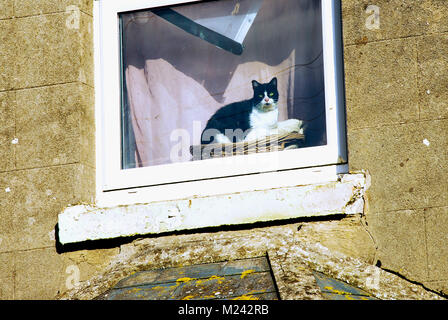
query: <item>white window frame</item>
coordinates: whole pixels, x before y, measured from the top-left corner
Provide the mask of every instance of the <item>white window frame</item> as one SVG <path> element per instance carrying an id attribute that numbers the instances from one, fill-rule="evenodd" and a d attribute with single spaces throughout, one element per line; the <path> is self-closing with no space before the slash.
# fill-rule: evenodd
<path id="1" fill-rule="evenodd" d="M 346 172 L 348 163 L 346 141 L 345 108 L 340 21 L 340 0 L 322 0 L 323 62 L 324 60 L 327 145 L 267 153 L 263 153 L 197 161 L 183 162 L 132 169 L 121 170 L 121 88 L 119 30 L 118 13 L 184 3 L 200 2 L 202 0 L 95 0 L 94 10 L 95 28 L 96 136 L 97 204 L 104 205 L 160 201 L 215 194 L 219 194 L 303 184 L 308 181 L 318 181 L 326 177 L 330 179 L 339 173 Z"/>

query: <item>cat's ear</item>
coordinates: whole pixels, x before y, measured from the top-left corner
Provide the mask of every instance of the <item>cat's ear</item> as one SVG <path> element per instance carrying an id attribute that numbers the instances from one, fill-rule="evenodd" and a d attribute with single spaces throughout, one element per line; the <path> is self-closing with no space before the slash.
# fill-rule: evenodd
<path id="1" fill-rule="evenodd" d="M 252 80 L 252 86 L 254 89 L 258 87 L 259 85 L 260 87 L 260 83 L 255 80 Z"/>
<path id="2" fill-rule="evenodd" d="M 271 85 L 277 86 L 277 79 L 275 76 L 270 82 Z"/>

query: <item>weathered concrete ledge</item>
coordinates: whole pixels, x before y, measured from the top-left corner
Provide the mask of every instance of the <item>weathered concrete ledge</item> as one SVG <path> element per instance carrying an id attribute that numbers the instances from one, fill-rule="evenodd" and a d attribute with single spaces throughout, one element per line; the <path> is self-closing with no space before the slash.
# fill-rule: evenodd
<path id="1" fill-rule="evenodd" d="M 207 227 L 258 222 L 302 217 L 321 216 L 337 214 L 350 214 L 363 213 L 364 201 L 364 195 L 367 188 L 365 174 L 344 174 L 338 180 L 325 183 L 298 186 L 205 197 L 110 207 L 105 208 L 92 205 L 79 205 L 66 208 L 59 216 L 58 220 L 59 236 L 59 241 L 63 244 L 102 239 L 150 234 Z"/>

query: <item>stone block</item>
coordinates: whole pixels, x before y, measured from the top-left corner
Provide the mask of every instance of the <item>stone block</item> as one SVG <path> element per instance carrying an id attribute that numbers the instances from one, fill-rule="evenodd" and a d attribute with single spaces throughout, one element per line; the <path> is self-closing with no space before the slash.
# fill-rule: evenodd
<path id="1" fill-rule="evenodd" d="M 96 142 L 95 138 L 96 134 L 95 111 L 95 96 L 94 89 L 86 85 L 80 85 L 78 89 L 80 109 L 79 108 L 80 116 L 80 138 L 79 145 L 80 161 L 85 164 L 91 167 L 96 167 Z"/>
<path id="2" fill-rule="evenodd" d="M 15 168 L 14 144 L 15 132 L 15 121 L 14 117 L 15 111 L 15 92 L 0 92 L 0 159 L 3 159 L 0 163 L 0 172 L 3 171 L 11 170 Z"/>
<path id="3" fill-rule="evenodd" d="M 331 250 L 342 253 L 348 256 L 357 258 L 370 264 L 374 265 L 376 262 L 374 259 L 376 252 L 375 244 L 368 232 L 366 227 L 359 216 L 355 215 L 356 216 L 350 216 L 342 220 L 334 221 L 326 221 L 312 222 L 305 224 L 301 227 L 300 232 L 306 233 L 312 242 L 319 243 Z"/>
<path id="4" fill-rule="evenodd" d="M 442 280 L 440 281 L 428 281 L 423 283 L 424 286 L 429 289 L 442 293 L 445 297 L 448 296 L 448 280 Z"/>
<path id="5" fill-rule="evenodd" d="M 15 269 L 16 274 L 15 279 L 16 295 L 15 299 L 53 299 L 57 295 L 68 290 L 76 288 L 82 281 L 86 281 L 99 271 L 103 269 L 118 252 L 118 248 L 111 249 L 87 250 L 83 250 L 71 253 L 62 254 L 58 254 L 54 247 L 47 247 L 24 251 L 20 251 L 15 254 Z"/>
<path id="6" fill-rule="evenodd" d="M 5 201 L 10 201 L 6 207 L 2 212 L 2 216 L 11 216 L 13 227 L 4 235 L 7 240 L 8 247 L 4 250 L 23 250 L 55 246 L 55 229 L 58 213 L 62 211 L 66 206 L 73 204 L 77 204 L 84 200 L 82 198 L 82 190 L 76 190 L 82 184 L 78 182 L 81 178 L 79 174 L 80 168 L 80 164 L 49 167 L 14 171 L 8 174 L 8 183 L 3 183 L 4 186 L 8 186 L 11 190 L 7 194 Z"/>
<path id="7" fill-rule="evenodd" d="M 402 210 L 404 211 L 385 212 L 366 215 L 369 229 L 378 246 L 377 258 L 381 263 L 381 267 L 387 269 L 392 270 L 402 275 L 411 280 L 422 281 L 427 279 L 427 267 L 425 237 L 425 227 L 423 210 Z"/>
<path id="8" fill-rule="evenodd" d="M 433 35 L 425 36 L 417 39 L 418 62 L 418 85 L 420 116 L 421 119 L 435 119 L 448 117 L 448 62 L 448 34 L 435 34 Z"/>
<path id="9" fill-rule="evenodd" d="M 25 170 L 20 172 L 17 178 L 18 187 L 20 190 L 17 201 L 17 211 L 15 219 L 15 228 L 21 236 L 16 241 L 16 249 L 35 248 L 55 245 L 55 228 L 57 221 L 57 214 L 61 209 L 70 204 L 77 201 L 77 195 L 74 186 L 77 178 L 76 173 L 77 165 L 70 165 L 66 166 L 53 167 Z"/>
<path id="10" fill-rule="evenodd" d="M 361 46 L 352 46 L 346 47 L 344 52 L 345 68 L 347 119 L 348 130 L 366 127 L 379 127 L 387 124 L 408 122 L 418 120 L 417 70 L 416 66 L 417 56 L 415 40 L 411 38 L 375 43 L 371 43 Z"/>
<path id="11" fill-rule="evenodd" d="M 94 86 L 94 69 L 94 50 L 93 27 L 93 17 L 81 12 L 79 26 L 80 48 L 80 60 L 79 82 L 85 83 L 93 88 Z"/>
<path id="12" fill-rule="evenodd" d="M 0 20 L 0 53 L 0 91 L 8 90 L 12 88 L 14 83 L 13 78 L 15 69 L 16 57 L 16 48 L 17 44 L 16 33 L 16 24 L 14 19 L 8 19 L 6 20 Z"/>
<path id="13" fill-rule="evenodd" d="M 96 172 L 95 168 L 81 163 L 81 164 L 77 165 L 74 172 L 75 179 L 73 182 L 74 187 L 76 191 L 78 201 L 84 203 L 95 203 L 96 187 Z"/>
<path id="14" fill-rule="evenodd" d="M 108 249 L 83 250 L 61 253 L 59 256 L 64 266 L 64 271 L 65 280 L 62 284 L 61 292 L 75 288 L 81 283 L 88 280 L 96 274 L 103 271 L 114 257 L 118 255 L 120 251 L 119 247 Z"/>
<path id="15" fill-rule="evenodd" d="M 369 42 L 381 40 L 403 38 L 436 32 L 443 32 L 448 30 L 448 22 L 446 18 L 448 14 L 448 5 L 446 1 L 442 0 L 417 0 L 413 1 L 391 0 L 378 0 L 373 3 L 369 0 L 350 0 L 346 1 L 342 1 L 343 23 L 344 29 L 344 41 L 346 45 L 351 44 L 364 44 Z M 374 13 L 369 8 L 370 5 L 375 5 L 379 10 L 379 21 L 378 28 L 373 28 L 369 23 L 372 19 Z"/>
<path id="16" fill-rule="evenodd" d="M 349 159 L 350 170 L 368 170 L 371 176 L 371 187 L 367 190 L 369 212 L 383 212 L 437 206 L 446 206 L 448 202 L 448 162 L 446 150 L 448 143 L 448 120 L 435 120 L 413 123 L 348 131 Z"/>
<path id="17" fill-rule="evenodd" d="M 93 57 L 93 17 L 83 11 L 71 10 L 78 7 L 68 7 L 73 8 L 65 12 L 66 5 L 63 11 L 55 9 L 56 13 L 29 15 L 14 19 L 0 20 L 0 50 L 2 54 L 0 58 L 0 91 L 15 88 L 25 88 L 80 81 L 93 87 L 94 78 Z M 37 10 L 42 10 L 32 1 L 25 2 Z M 51 1 L 42 1 L 49 4 L 56 8 L 59 2 Z M 19 10 L 24 7 L 16 4 L 15 10 Z M 92 3 L 92 1 L 74 1 L 84 3 Z"/>
<path id="18" fill-rule="evenodd" d="M 448 279 L 448 271 L 447 267 L 448 263 L 448 248 L 446 244 L 448 243 L 448 207 L 434 207 L 424 209 L 426 226 L 426 236 L 428 255 L 428 262 L 429 280 L 431 281 L 444 279 Z"/>
<path id="19" fill-rule="evenodd" d="M 85 13 L 92 15 L 93 5 L 93 0 L 29 0 L 15 0 L 9 2 L 14 2 L 14 15 L 17 17 L 46 14 L 52 13 L 65 12 L 69 13 L 72 7 L 80 8 L 78 9 Z"/>
<path id="20" fill-rule="evenodd" d="M 0 209 L 1 214 L 0 219 L 1 219 L 0 228 L 0 252 L 7 252 L 12 251 L 15 246 L 15 242 L 17 237 L 17 233 L 15 231 L 14 219 L 15 209 L 14 177 L 14 174 L 9 172 L 0 173 Z"/>
<path id="21" fill-rule="evenodd" d="M 13 15 L 13 1 L 11 0 L 0 0 L 0 19 L 7 19 L 12 17 Z"/>
<path id="22" fill-rule="evenodd" d="M 85 85 L 74 83 L 62 85 L 49 86 L 17 91 L 16 134 L 19 142 L 15 145 L 16 151 L 16 163 L 18 169 L 58 165 L 80 162 L 81 158 L 93 167 L 95 154 L 94 135 L 95 126 L 93 116 L 93 90 Z"/>
<path id="23" fill-rule="evenodd" d="M 16 294 L 15 299 L 21 300 L 24 299 L 43 299 L 45 300 L 54 298 L 57 294 L 66 290 L 65 285 L 68 278 L 71 274 L 66 273 L 66 267 L 63 260 L 56 252 L 54 248 L 42 248 L 38 249 L 25 251 L 20 251 L 16 253 Z"/>
<path id="24" fill-rule="evenodd" d="M 14 299 L 14 276 L 15 270 L 14 263 L 15 253 L 0 253 L 0 300 L 10 300 Z M 1 242 L 0 245 L 1 247 Z"/>
<path id="25" fill-rule="evenodd" d="M 418 2 L 419 8 L 426 21 L 425 24 L 428 31 L 427 33 L 442 33 L 448 31 L 448 21 L 446 18 L 448 15 L 448 3 L 444 0 L 433 0 L 429 1 L 425 0 L 419 0 Z"/>
<path id="26" fill-rule="evenodd" d="M 16 38 L 17 48 L 15 57 L 11 62 L 15 64 L 15 88 L 25 88 L 72 82 L 78 81 L 81 67 L 81 55 L 82 55 L 80 43 L 79 28 L 74 27 L 68 22 L 67 13 L 59 13 L 25 17 L 16 20 Z"/>

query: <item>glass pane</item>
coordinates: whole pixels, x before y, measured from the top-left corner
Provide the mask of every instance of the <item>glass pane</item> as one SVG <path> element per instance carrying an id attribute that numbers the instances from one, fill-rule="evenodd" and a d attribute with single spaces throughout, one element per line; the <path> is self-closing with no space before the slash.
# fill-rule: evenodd
<path id="1" fill-rule="evenodd" d="M 322 44 L 321 2 L 316 0 L 220 0 L 120 14 L 122 56 L 122 168 L 142 167 L 245 153 L 272 151 L 326 145 L 324 78 Z"/>

